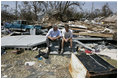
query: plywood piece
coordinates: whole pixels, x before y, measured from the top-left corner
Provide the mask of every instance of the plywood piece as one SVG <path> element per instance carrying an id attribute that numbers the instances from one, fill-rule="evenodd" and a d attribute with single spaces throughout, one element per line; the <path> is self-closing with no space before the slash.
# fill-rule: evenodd
<path id="1" fill-rule="evenodd" d="M 82 65 L 81 61 L 79 61 L 77 57 L 72 53 L 71 56 L 71 60 L 69 66 L 69 71 L 72 77 L 75 78 L 85 78 L 86 76 L 87 71 L 83 64 Z"/>

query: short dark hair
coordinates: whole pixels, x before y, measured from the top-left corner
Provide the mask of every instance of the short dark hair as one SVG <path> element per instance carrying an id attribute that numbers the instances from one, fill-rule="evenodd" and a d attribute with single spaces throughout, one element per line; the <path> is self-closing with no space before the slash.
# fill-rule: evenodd
<path id="1" fill-rule="evenodd" d="M 53 27 L 59 27 L 55 24 L 51 27 L 55 28 Z"/>
<path id="2" fill-rule="evenodd" d="M 64 27 L 66 28 L 69 28 L 69 25 L 67 24 L 66 23 Z"/>

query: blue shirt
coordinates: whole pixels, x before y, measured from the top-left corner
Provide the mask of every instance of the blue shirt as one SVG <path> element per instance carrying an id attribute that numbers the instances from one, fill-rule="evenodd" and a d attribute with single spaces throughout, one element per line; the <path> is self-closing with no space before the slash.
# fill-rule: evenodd
<path id="1" fill-rule="evenodd" d="M 61 36 L 61 33 L 59 29 L 56 31 L 52 30 L 54 29 L 52 27 L 48 32 L 46 36 L 47 37 L 48 36 L 52 37 L 56 37 Z"/>

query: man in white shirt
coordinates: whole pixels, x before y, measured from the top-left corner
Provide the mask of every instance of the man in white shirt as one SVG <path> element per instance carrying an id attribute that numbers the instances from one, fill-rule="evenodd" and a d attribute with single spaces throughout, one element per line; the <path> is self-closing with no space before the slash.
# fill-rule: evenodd
<path id="1" fill-rule="evenodd" d="M 73 35 L 72 34 L 72 30 L 70 30 L 68 25 L 66 24 L 64 27 L 66 28 L 62 30 L 62 37 L 63 35 L 62 40 L 62 44 L 61 48 L 62 46 L 61 53 L 63 54 L 64 43 L 70 42 L 70 47 L 72 52 L 72 39 Z"/>
<path id="2" fill-rule="evenodd" d="M 59 43 L 59 54 L 61 50 L 61 38 L 60 40 L 61 36 L 61 33 L 56 24 L 55 26 L 54 24 L 53 28 L 51 28 L 48 32 L 46 36 L 46 41 L 48 49 L 48 56 L 50 52 L 50 42 L 54 41 Z"/>

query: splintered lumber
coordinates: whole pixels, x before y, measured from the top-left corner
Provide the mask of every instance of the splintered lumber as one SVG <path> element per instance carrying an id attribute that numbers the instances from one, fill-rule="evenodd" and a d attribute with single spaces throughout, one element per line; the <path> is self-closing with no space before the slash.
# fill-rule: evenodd
<path id="1" fill-rule="evenodd" d="M 87 29 L 87 27 L 86 26 L 78 25 L 68 25 L 72 28 L 78 28 L 83 29 Z"/>
<path id="2" fill-rule="evenodd" d="M 110 64 L 97 55 L 96 54 L 88 55 L 83 54 L 79 55 L 76 55 L 72 53 L 71 56 L 71 58 L 69 66 L 69 71 L 72 77 L 75 78 L 116 78 L 117 76 L 117 68 L 114 67 Z"/>
<path id="3" fill-rule="evenodd" d="M 73 35 L 79 35 L 88 36 L 101 37 L 107 37 L 112 38 L 113 36 L 113 34 L 107 34 L 95 33 L 83 33 L 79 32 L 81 33 L 73 33 Z"/>
<path id="4" fill-rule="evenodd" d="M 84 32 L 87 30 L 85 29 L 81 29 L 75 28 L 71 28 L 71 30 L 75 31 L 79 31 Z"/>

